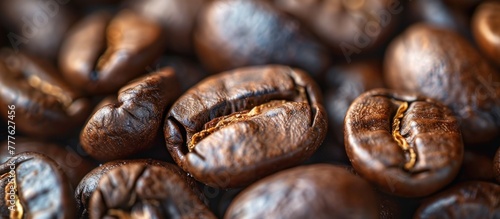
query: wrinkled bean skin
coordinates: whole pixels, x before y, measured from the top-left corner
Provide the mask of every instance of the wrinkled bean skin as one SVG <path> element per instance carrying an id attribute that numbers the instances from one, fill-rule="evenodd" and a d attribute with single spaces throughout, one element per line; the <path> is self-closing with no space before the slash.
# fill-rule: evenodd
<path id="1" fill-rule="evenodd" d="M 235 199 L 230 206 L 225 216 L 226 219 L 239 218 L 352 218 L 378 218 L 379 214 L 376 196 L 371 186 L 364 180 L 341 167 L 324 164 L 297 167 L 274 174 L 259 181 L 242 191 Z"/>
<path id="2" fill-rule="evenodd" d="M 414 216 L 415 219 L 448 218 L 490 218 L 492 219 L 500 217 L 500 186 L 496 184 L 478 181 L 470 181 L 468 182 L 462 183 L 435 195 L 420 206 Z"/>
<path id="3" fill-rule="evenodd" d="M 23 53 L 15 53 L 9 50 L 3 50 L 0 54 L 0 105 L 4 106 L 9 105 L 15 105 L 15 116 L 16 130 L 32 136 L 43 137 L 51 137 L 64 134 L 83 124 L 88 115 L 91 111 L 90 101 L 66 84 L 62 78 L 51 65 L 42 60 L 35 58 Z M 4 119 L 8 117 L 7 107 L 1 107 L 0 112 Z"/>
<path id="4" fill-rule="evenodd" d="M 466 40 L 452 31 L 421 24 L 417 24 L 408 29 L 391 43 L 386 54 L 385 60 L 387 85 L 394 89 L 418 92 L 442 102 L 452 110 L 460 121 L 464 141 L 468 144 L 475 144 L 486 143 L 492 140 L 500 131 L 500 74 L 493 69 Z"/>
<path id="5" fill-rule="evenodd" d="M 348 110 L 345 120 L 345 145 L 347 154 L 356 172 L 385 192 L 395 195 L 407 197 L 422 197 L 433 193 L 450 183 L 458 173 L 463 157 L 463 145 L 458 122 L 449 109 L 445 106 L 433 100 L 412 93 L 395 91 L 384 89 L 376 89 L 364 93 L 354 101 Z M 404 103 L 408 103 L 407 109 L 397 116 Z M 398 139 L 406 143 L 409 149 L 403 149 L 403 143 L 398 142 Z M 415 154 L 415 159 L 410 158 Z"/>
<path id="6" fill-rule="evenodd" d="M 500 148 L 498 148 L 493 161 L 493 169 L 495 177 L 497 182 L 500 183 Z"/>
<path id="7" fill-rule="evenodd" d="M 15 150 L 16 154 L 27 152 L 34 152 L 42 154 L 51 158 L 61 167 L 74 189 L 83 177 L 95 167 L 93 162 L 80 156 L 68 146 L 65 148 L 60 145 L 53 143 L 31 139 L 18 137 L 13 141 L 15 144 Z M 8 153 L 8 149 L 9 143 L 6 141 L 0 143 L 0 162 L 6 162 L 12 155 Z M 10 145 L 13 146 L 12 142 Z"/>
<path id="8" fill-rule="evenodd" d="M 112 170 L 124 165 L 131 164 L 140 164 L 146 166 L 157 166 L 164 167 L 168 165 L 166 162 L 149 159 L 137 159 L 135 160 L 118 160 L 105 163 L 94 169 L 87 174 L 80 182 L 76 189 L 75 188 L 74 199 L 76 200 L 77 212 L 77 218 L 83 219 L 89 217 L 89 210 L 90 198 L 94 191 L 98 188 L 98 184 L 101 178 L 105 175 Z M 194 182 L 191 188 L 196 188 Z"/>
<path id="9" fill-rule="evenodd" d="M 178 165 L 199 181 L 211 186 L 219 188 L 239 187 L 284 168 L 295 165 L 311 156 L 324 139 L 327 126 L 326 113 L 322 105 L 321 93 L 312 79 L 302 71 L 279 65 L 271 65 L 238 69 L 218 74 L 205 79 L 190 89 L 175 102 L 165 120 L 164 132 L 168 150 Z"/>
<path id="10" fill-rule="evenodd" d="M 132 2 L 131 9 L 142 15 L 158 22 L 164 28 L 164 32 L 168 33 L 167 48 L 173 51 L 184 54 L 191 54 L 194 52 L 192 43 L 193 39 L 193 33 L 198 13 L 201 10 L 205 3 L 211 0 L 167 0 L 169 1 L 161 0 L 144 0 L 140 1 Z"/>
<path id="11" fill-rule="evenodd" d="M 66 79 L 74 85 L 92 94 L 109 94 L 115 92 L 129 81 L 134 78 L 145 72 L 146 66 L 154 61 L 160 54 L 164 47 L 164 35 L 160 26 L 156 23 L 129 10 L 122 10 L 113 17 L 105 12 L 97 12 L 88 16 L 78 23 L 71 30 L 63 44 L 59 58 L 60 66 Z"/>
<path id="12" fill-rule="evenodd" d="M 14 156 L 6 162 L 0 165 L 0 185 L 2 185 L 0 192 L 0 206 L 2 206 L 0 213 L 0 218 L 26 218 L 41 219 L 50 218 L 71 219 L 75 219 L 75 202 L 72 196 L 73 192 L 70 183 L 60 168 L 53 160 L 46 156 L 38 153 L 30 152 L 25 152 Z M 18 189 L 15 193 L 16 207 L 16 212 L 9 212 L 6 206 L 11 206 L 10 202 L 10 198 L 3 198 L 11 191 L 10 185 Z M 10 179 L 10 174 L 12 163 L 15 167 L 15 177 Z M 11 180 L 16 183 L 11 184 Z"/>
<path id="13" fill-rule="evenodd" d="M 372 61 L 364 61 L 362 62 L 355 62 L 350 64 L 334 66 L 329 69 L 327 73 L 327 86 L 328 88 L 325 93 L 325 103 L 329 118 L 329 124 L 331 128 L 330 133 L 334 134 L 335 140 L 343 144 L 344 137 L 343 132 L 345 114 L 354 99 L 364 92 L 376 88 L 381 88 L 385 87 L 382 75 L 382 68 L 379 63 Z"/>
<path id="14" fill-rule="evenodd" d="M 489 59 L 493 61 L 495 64 L 500 65 L 500 27 L 500 14 L 498 13 L 500 10 L 500 2 L 485 2 L 479 6 L 476 10 L 472 19 L 472 30 L 477 43 L 478 43 L 479 47 Z"/>
<path id="15" fill-rule="evenodd" d="M 180 90 L 175 73 L 172 68 L 165 68 L 153 73 L 147 75 L 135 80 L 124 87 L 119 91 L 118 98 L 118 103 L 105 105 L 93 114 L 82 131 L 80 139 L 83 149 L 93 157 L 102 161 L 107 161 L 126 158 L 127 157 L 149 148 L 153 142 L 156 135 L 161 128 L 166 110 L 176 99 L 180 94 Z"/>
<path id="16" fill-rule="evenodd" d="M 118 167 L 110 171 L 100 179 L 96 191 L 91 195 L 89 213 L 91 219 L 116 217 L 125 218 L 142 218 L 146 219 L 153 218 L 216 218 L 204 204 L 197 193 L 193 191 L 194 180 L 188 177 L 177 167 L 171 164 L 167 164 L 164 166 L 154 166 L 138 163 L 130 163 Z"/>
<path id="17" fill-rule="evenodd" d="M 327 50 L 308 34 L 298 22 L 275 9 L 267 2 L 261 1 L 227 0 L 209 2 L 199 16 L 194 38 L 196 52 L 201 61 L 209 71 L 216 73 L 244 66 L 270 64 L 282 64 L 300 68 L 313 75 L 321 75 L 329 65 L 329 59 Z"/>
<path id="18" fill-rule="evenodd" d="M 65 37 L 67 32 L 75 22 L 78 16 L 72 8 L 65 4 L 60 4 L 55 1 L 43 1 L 33 0 L 11 1 L 0 1 L 0 24 L 2 21 L 9 31 L 5 33 L 9 43 L 8 45 L 16 51 L 22 51 L 38 57 L 42 57 L 51 62 L 55 61 L 60 50 L 61 44 Z"/>
<path id="19" fill-rule="evenodd" d="M 330 47 L 338 53 L 342 53 L 346 49 L 344 44 L 356 47 L 365 51 L 374 49 L 380 46 L 387 38 L 397 24 L 398 18 L 396 17 L 402 10 L 401 4 L 395 5 L 393 1 L 387 0 L 343 1 L 345 0 L 318 0 L 314 1 L 304 0 L 274 0 L 274 5 L 281 10 L 285 11 L 298 19 L 316 34 L 322 41 L 327 43 Z"/>

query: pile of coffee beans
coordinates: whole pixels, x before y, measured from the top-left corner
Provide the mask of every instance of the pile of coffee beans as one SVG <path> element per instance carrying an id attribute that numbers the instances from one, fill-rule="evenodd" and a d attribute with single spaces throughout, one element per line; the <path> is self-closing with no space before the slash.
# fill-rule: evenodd
<path id="1" fill-rule="evenodd" d="M 0 218 L 59 218 L 63 219 L 132 218 L 374 218 L 388 219 L 411 218 L 500 218 L 500 1 L 475 0 L 169 0 L 3 0 L 0 4 L 0 202 Z"/>

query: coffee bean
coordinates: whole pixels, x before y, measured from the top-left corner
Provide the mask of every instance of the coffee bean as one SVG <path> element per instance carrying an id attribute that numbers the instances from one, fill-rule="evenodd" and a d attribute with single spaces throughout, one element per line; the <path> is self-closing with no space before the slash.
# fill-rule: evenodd
<path id="1" fill-rule="evenodd" d="M 345 141 L 346 151 L 356 172 L 387 193 L 400 196 L 413 197 L 425 196 L 434 193 L 451 182 L 458 173 L 463 157 L 463 145 L 458 122 L 449 109 L 440 103 L 422 96 L 407 92 L 400 92 L 384 89 L 376 89 L 364 93 L 354 101 L 348 110 L 345 120 Z"/>
<path id="2" fill-rule="evenodd" d="M 223 0 L 210 2 L 199 16 L 198 23 L 195 33 L 195 49 L 200 59 L 209 71 L 215 73 L 240 67 L 252 65 L 273 64 L 289 65 L 303 69 L 312 75 L 320 75 L 330 65 L 327 50 L 308 34 L 299 23 L 273 7 L 265 1 Z"/>
<path id="3" fill-rule="evenodd" d="M 16 53 L 10 50 L 3 50 L 0 55 L 0 98 L 0 102 L 2 106 L 11 105 L 15 105 L 15 119 L 16 129 L 31 136 L 38 136 L 43 137 L 64 135 L 83 123 L 89 114 L 91 110 L 90 102 L 66 83 L 52 66 L 43 60 L 33 57 L 23 53 Z M 7 107 L 1 107 L 0 111 L 4 118 L 7 118 Z"/>
<path id="4" fill-rule="evenodd" d="M 373 50 L 381 45 L 393 31 L 400 19 L 397 16 L 403 9 L 402 5 L 398 2 L 387 0 L 375 0 L 355 1 L 333 0 L 305 1 L 274 0 L 274 5 L 278 8 L 290 14 L 298 19 L 310 29 L 320 38 L 325 42 L 335 51 L 340 54 L 350 51 L 351 49 L 357 53 L 364 51 Z"/>
<path id="5" fill-rule="evenodd" d="M 478 151 L 469 150 L 465 150 L 463 163 L 459 174 L 456 180 L 463 181 L 477 180 L 484 181 L 494 181 L 493 161 L 492 157 Z"/>
<path id="6" fill-rule="evenodd" d="M 153 73 L 142 77 L 128 84 L 119 91 L 118 98 L 118 103 L 105 105 L 101 108 L 92 116 L 83 129 L 80 138 L 83 149 L 93 157 L 99 160 L 104 161 L 122 159 L 149 148 L 161 127 L 168 106 L 180 95 L 180 89 L 175 74 L 171 68 L 165 68 Z"/>
<path id="7" fill-rule="evenodd" d="M 12 140 L 10 146 L 15 148 L 15 153 L 17 154 L 25 152 L 34 152 L 42 154 L 51 158 L 58 164 L 67 176 L 74 189 L 83 177 L 95 167 L 94 163 L 90 160 L 76 153 L 73 149 L 68 146 L 64 147 L 61 145 L 54 143 L 26 138 L 17 137 L 13 142 Z M 0 143 L 0 162 L 6 162 L 11 156 L 8 149 L 9 143 L 6 141 Z"/>
<path id="8" fill-rule="evenodd" d="M 142 1 L 131 1 L 131 5 L 130 8 L 145 17 L 147 17 L 158 22 L 164 28 L 164 32 L 168 34 L 167 48 L 173 51 L 185 54 L 191 54 L 194 52 L 192 43 L 193 39 L 193 33 L 198 13 L 209 0 L 171 0 L 167 1 L 161 0 L 144 0 Z"/>
<path id="9" fill-rule="evenodd" d="M 470 181 L 455 186 L 432 197 L 427 201 L 421 205 L 417 212 L 415 213 L 414 218 L 419 218 L 423 219 L 432 218 L 490 218 L 492 219 L 500 217 L 500 186 L 496 184 L 478 181 Z"/>
<path id="10" fill-rule="evenodd" d="M 466 13 L 458 9 L 449 7 L 443 0 L 421 0 L 417 1 L 412 1 L 408 3 L 408 8 L 411 12 L 407 14 L 409 19 L 413 22 L 421 22 L 425 23 L 442 28 L 447 28 L 457 32 L 468 38 L 472 37 L 471 36 L 469 24 L 469 19 Z"/>
<path id="11" fill-rule="evenodd" d="M 198 180 L 213 187 L 226 188 L 242 186 L 281 169 L 297 164 L 311 156 L 324 139 L 326 133 L 327 123 L 319 89 L 312 79 L 302 71 L 283 66 L 263 66 L 237 69 L 212 76 L 199 83 L 182 95 L 172 107 L 165 122 L 164 132 L 168 150 L 178 165 L 191 174 Z"/>
<path id="12" fill-rule="evenodd" d="M 98 12 L 90 15 L 81 21 L 73 28 L 64 42 L 59 58 L 60 66 L 66 78 L 74 85 L 92 94 L 107 94 L 115 92 L 121 87 L 128 82 L 146 71 L 146 66 L 154 61 L 160 54 L 164 47 L 164 38 L 162 30 L 158 24 L 143 17 L 129 10 L 123 10 L 113 17 L 103 12 Z"/>
<path id="13" fill-rule="evenodd" d="M 124 165 L 131 164 L 140 164 L 144 166 L 156 166 L 163 167 L 169 165 L 166 162 L 149 159 L 139 159 L 137 160 L 123 160 L 113 161 L 105 163 L 94 169 L 85 176 L 80 182 L 75 191 L 74 197 L 76 201 L 77 211 L 77 218 L 81 218 L 81 219 L 89 217 L 89 207 L 91 195 L 98 189 L 98 184 L 101 178 L 105 175 L 112 170 Z M 194 185 L 193 183 L 193 188 L 195 188 Z"/>
<path id="14" fill-rule="evenodd" d="M 400 36 L 393 41 L 388 49 L 385 61 L 387 85 L 391 88 L 418 92 L 442 102 L 452 110 L 460 121 L 465 143 L 476 144 L 488 142 L 500 133 L 500 74 L 491 67 L 466 40 L 452 31 L 421 24 L 417 24 L 409 28 Z"/>
<path id="15" fill-rule="evenodd" d="M 75 218 L 75 202 L 72 196 L 73 191 L 69 181 L 58 165 L 51 159 L 44 155 L 32 152 L 25 152 L 14 156 L 6 162 L 0 165 L 0 183 L 1 187 L 0 192 L 0 206 L 2 206 L 0 213 L 1 218 L 52 218 L 71 219 Z"/>
<path id="16" fill-rule="evenodd" d="M 274 174 L 257 182 L 240 193 L 235 199 L 226 213 L 225 218 L 338 218 L 378 218 L 379 213 L 376 196 L 370 185 L 364 180 L 359 177 L 352 174 L 343 168 L 331 165 L 323 164 L 297 167 Z"/>
<path id="17" fill-rule="evenodd" d="M 488 58 L 494 62 L 498 65 L 500 65 L 500 59 L 498 58 L 500 55 L 500 28 L 497 27 L 500 25 L 500 15 L 497 13 L 500 9 L 500 2 L 485 2 L 478 7 L 475 12 L 472 21 L 472 29 L 475 38 L 480 48 Z"/>

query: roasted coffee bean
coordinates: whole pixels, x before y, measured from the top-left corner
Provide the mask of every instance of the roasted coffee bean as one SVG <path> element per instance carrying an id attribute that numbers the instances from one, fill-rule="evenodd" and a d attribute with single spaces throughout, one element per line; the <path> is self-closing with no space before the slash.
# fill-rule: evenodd
<path id="1" fill-rule="evenodd" d="M 354 101 L 348 110 L 345 120 L 345 141 L 346 151 L 355 170 L 364 177 L 385 192 L 399 196 L 414 197 L 426 196 L 435 192 L 442 188 L 452 181 L 458 172 L 463 158 L 463 145 L 458 122 L 449 109 L 440 103 L 422 96 L 407 92 L 401 92 L 384 89 L 376 89 L 364 93 Z"/>
<path id="2" fill-rule="evenodd" d="M 129 10 L 123 10 L 113 17 L 104 12 L 98 12 L 88 16 L 78 23 L 73 28 L 64 42 L 59 58 L 60 66 L 66 78 L 74 85 L 90 93 L 99 94 L 107 94 L 115 92 L 130 80 L 138 76 L 146 71 L 146 66 L 154 61 L 160 54 L 164 47 L 164 38 L 161 27 L 156 23 Z"/>
<path id="3" fill-rule="evenodd" d="M 9 153 L 9 145 L 15 148 L 15 153 L 17 154 L 25 152 L 34 152 L 42 154 L 49 157 L 55 161 L 61 168 L 64 171 L 74 189 L 83 177 L 95 167 L 94 163 L 90 160 L 77 154 L 73 149 L 68 146 L 64 147 L 60 145 L 53 143 L 31 139 L 18 137 L 9 144 L 7 140 L 0 144 L 0 162 L 2 163 L 7 161 L 13 155 Z"/>
<path id="4" fill-rule="evenodd" d="M 3 23 L 8 29 L 7 36 L 9 44 L 16 52 L 20 50 L 39 57 L 43 57 L 51 62 L 56 60 L 61 44 L 67 32 L 70 28 L 77 18 L 77 13 L 61 1 L 54 1 L 23 0 L 21 1 L 0 1 L 0 24 Z"/>
<path id="5" fill-rule="evenodd" d="M 0 186 L 1 184 L 0 194 L 0 218 L 50 218 L 75 219 L 75 202 L 72 197 L 73 191 L 66 176 L 57 164 L 51 159 L 44 155 L 32 152 L 25 152 L 14 156 L 6 162 L 0 165 Z"/>
<path id="6" fill-rule="evenodd" d="M 105 105 L 95 113 L 92 116 L 83 129 L 80 138 L 83 149 L 93 157 L 99 160 L 106 161 L 125 158 L 146 149 L 150 147 L 163 123 L 165 113 L 168 108 L 176 99 L 180 94 L 180 89 L 173 69 L 169 68 L 165 68 L 153 73 L 147 75 L 135 80 L 124 87 L 119 91 L 118 98 L 118 103 Z"/>
<path id="7" fill-rule="evenodd" d="M 192 43 L 195 24 L 198 13 L 205 3 L 211 0 L 170 0 L 166 1 L 162 0 L 144 0 L 142 1 L 131 1 L 131 5 L 130 8 L 142 15 L 156 21 L 161 24 L 165 31 L 168 35 L 167 48 L 176 52 L 187 54 L 191 54 L 194 52 Z"/>
<path id="8" fill-rule="evenodd" d="M 500 27 L 500 14 L 498 13 L 500 10 L 500 2 L 485 2 L 478 7 L 475 12 L 472 21 L 472 29 L 475 38 L 480 48 L 488 58 L 494 62 L 498 65 L 500 65 Z"/>
<path id="9" fill-rule="evenodd" d="M 493 161 L 493 169 L 496 180 L 500 183 L 500 147 L 498 148 Z"/>
<path id="10" fill-rule="evenodd" d="M 90 206 L 89 211 L 90 219 L 107 218 L 216 218 L 205 205 L 200 198 L 201 194 L 195 188 L 196 185 L 194 180 L 190 178 L 176 166 L 169 164 L 162 166 L 155 166 L 142 163 L 129 163 L 111 170 L 99 180 L 97 188 L 93 193 L 90 200 Z"/>
<path id="11" fill-rule="evenodd" d="M 242 186 L 284 168 L 298 164 L 311 156 L 324 139 L 327 127 L 326 113 L 322 105 L 321 93 L 313 80 L 303 71 L 284 66 L 273 65 L 237 69 L 212 76 L 199 83 L 185 93 L 172 107 L 165 121 L 164 132 L 168 150 L 178 165 L 191 174 L 199 181 L 214 187 L 225 188 Z"/>
<path id="12" fill-rule="evenodd" d="M 292 15 L 298 19 L 316 34 L 323 41 L 327 43 L 338 53 L 345 54 L 351 51 L 359 54 L 361 50 L 366 51 L 379 47 L 393 31 L 396 26 L 399 18 L 395 17 L 402 12 L 403 8 L 399 1 L 383 0 L 350 1 L 340 0 L 319 0 L 315 1 L 303 0 L 273 0 L 276 7 Z"/>
<path id="13" fill-rule="evenodd" d="M 8 105 L 14 105 L 15 109 L 15 120 L 16 130 L 20 131 L 32 136 L 60 136 L 72 130 L 84 122 L 91 110 L 90 102 L 69 86 L 66 83 L 51 65 L 42 60 L 23 53 L 15 53 L 9 50 L 2 50 L 0 54 L 0 105 L 5 106 L 0 108 L 0 112 L 3 118 L 7 118 Z"/>
<path id="14" fill-rule="evenodd" d="M 382 76 L 382 66 L 378 63 L 374 61 L 365 61 L 361 62 L 356 62 L 345 65 L 337 65 L 330 68 L 327 73 L 327 89 L 325 97 L 325 103 L 329 118 L 330 133 L 333 133 L 335 139 L 343 145 L 343 134 L 344 120 L 347 110 L 354 99 L 364 92 L 376 88 L 381 88 L 385 87 Z"/>
<path id="15" fill-rule="evenodd" d="M 434 196 L 421 205 L 416 213 L 415 212 L 414 218 L 422 219 L 441 218 L 472 218 L 493 219 L 500 218 L 500 186 L 493 183 L 490 183 L 478 181 L 470 181 L 455 186 Z"/>
<path id="16" fill-rule="evenodd" d="M 477 151 L 469 150 L 465 150 L 463 163 L 459 174 L 457 178 L 460 181 L 480 180 L 481 181 L 494 181 L 493 161 L 492 157 Z"/>
<path id="17" fill-rule="evenodd" d="M 89 172 L 80 182 L 77 188 L 76 188 L 74 197 L 76 201 L 77 207 L 77 218 L 88 218 L 89 208 L 90 199 L 93 192 L 97 189 L 100 179 L 109 172 L 114 169 L 127 164 L 140 164 L 144 166 L 156 166 L 163 167 L 169 165 L 166 162 L 149 159 L 140 159 L 136 160 L 127 160 L 113 161 L 103 164 Z"/>
<path id="18" fill-rule="evenodd" d="M 366 181 L 359 177 L 352 174 L 343 168 L 331 165 L 323 164 L 304 166 L 298 167 L 280 172 L 259 181 L 247 188 L 239 194 L 230 206 L 224 218 L 321 218 L 378 218 L 379 213 L 376 196 L 372 188 Z"/>
<path id="19" fill-rule="evenodd" d="M 452 30 L 458 32 L 464 36 L 471 37 L 469 22 L 468 18 L 466 14 L 460 10 L 454 8 L 450 8 L 443 0 L 421 0 L 417 1 L 410 1 L 408 4 L 408 8 L 411 12 L 407 14 L 409 19 L 413 22 L 421 22 L 426 23 L 443 28 L 447 28 Z"/>
<path id="20" fill-rule="evenodd" d="M 262 1 L 228 0 L 210 2 L 200 14 L 195 32 L 195 49 L 200 59 L 210 72 L 216 73 L 240 67 L 253 65 L 272 64 L 279 64 L 288 65 L 300 68 L 314 75 L 320 75 L 329 65 L 329 57 L 326 49 L 321 45 L 309 34 L 304 29 L 299 23 L 271 6 L 268 2 Z"/>
<path id="21" fill-rule="evenodd" d="M 180 84 L 180 86 L 183 92 L 187 90 L 207 76 L 208 74 L 198 63 L 191 61 L 186 58 L 175 56 L 162 56 L 152 65 L 148 67 L 148 71 L 152 71 L 155 69 L 159 69 L 163 67 L 169 67 L 173 68 Z"/>
<path id="22" fill-rule="evenodd" d="M 500 133 L 500 74 L 493 69 L 465 39 L 450 30 L 442 29 L 422 24 L 418 24 L 411 27 L 392 42 L 386 54 L 385 65 L 387 74 L 385 78 L 389 87 L 396 89 L 417 92 L 440 101 L 449 107 L 459 119 L 465 143 L 476 144 L 489 142 Z"/>

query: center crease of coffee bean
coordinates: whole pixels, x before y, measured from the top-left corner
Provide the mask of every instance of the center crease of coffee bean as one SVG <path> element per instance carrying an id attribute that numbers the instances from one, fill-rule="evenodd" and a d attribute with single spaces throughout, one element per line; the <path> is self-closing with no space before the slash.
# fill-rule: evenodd
<path id="1" fill-rule="evenodd" d="M 203 130 L 195 134 L 191 138 L 191 140 L 188 145 L 189 152 L 192 152 L 197 144 L 202 140 L 211 134 L 225 127 L 230 125 L 258 115 L 266 108 L 270 108 L 279 105 L 284 104 L 287 100 L 277 100 L 253 107 L 250 111 L 246 110 L 242 112 L 232 114 L 224 117 L 217 122 L 215 126 L 206 128 Z"/>
<path id="2" fill-rule="evenodd" d="M 56 97 L 56 98 L 63 106 L 68 107 L 71 103 L 72 99 L 69 96 L 65 95 L 61 88 L 57 86 L 52 85 L 49 83 L 42 80 L 37 76 L 32 76 L 28 77 L 28 82 L 30 86 L 42 92 L 42 93 Z"/>
<path id="3" fill-rule="evenodd" d="M 404 114 L 408 108 L 408 102 L 402 102 L 402 103 L 399 107 L 393 120 L 392 131 L 392 135 L 394 139 L 405 153 L 409 153 L 410 159 L 410 160 L 405 163 L 404 168 L 406 170 L 411 170 L 414 166 L 416 162 L 416 154 L 413 148 L 409 146 L 407 142 L 401 134 L 400 131 L 401 119 L 403 118 Z"/>
<path id="4" fill-rule="evenodd" d="M 15 200 L 15 204 L 14 205 L 15 209 L 10 211 L 10 214 L 9 218 L 14 219 L 22 219 L 23 217 L 24 211 L 19 199 L 17 192 L 16 178 L 14 177 L 12 181 L 9 181 L 6 185 L 4 190 L 5 194 L 5 198 L 4 196 L 5 203 L 10 203 L 11 199 L 10 195 L 12 194 L 10 188 L 13 187 L 15 192 L 14 196 Z M 0 178 L 7 178 L 9 173 L 3 174 Z"/>

